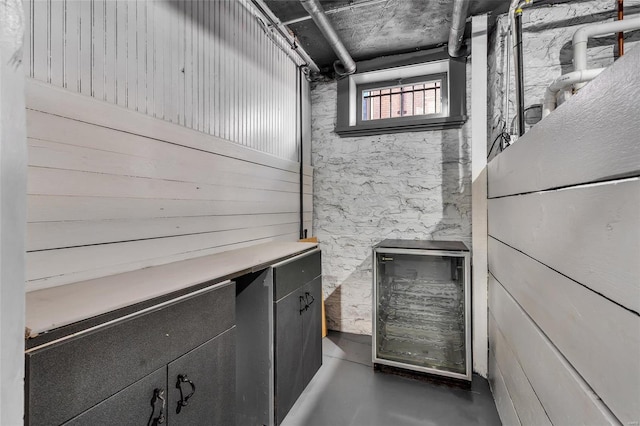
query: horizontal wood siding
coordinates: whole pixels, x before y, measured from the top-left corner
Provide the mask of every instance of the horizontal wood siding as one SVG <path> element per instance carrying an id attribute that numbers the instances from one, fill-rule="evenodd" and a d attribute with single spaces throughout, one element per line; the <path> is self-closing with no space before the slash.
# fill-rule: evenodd
<path id="1" fill-rule="evenodd" d="M 299 154 L 299 138 L 295 123 L 297 104 L 296 63 L 283 51 L 277 34 L 255 15 L 260 13 L 247 1 L 227 0 L 130 1 L 124 0 L 23 0 L 26 16 L 25 69 L 28 77 L 114 104 L 135 111 L 289 160 L 297 161 Z"/>
<path id="2" fill-rule="evenodd" d="M 547 191 L 519 196 L 494 199 L 489 200 L 489 233 L 496 239 L 510 246 L 515 247 L 555 270 L 635 312 L 640 312 L 640 263 L 637 258 L 640 253 L 640 228 L 637 221 L 640 216 L 640 180 L 633 179 L 594 186 L 580 186 L 558 191 Z"/>
<path id="3" fill-rule="evenodd" d="M 100 101 L 35 81 L 28 81 L 27 117 L 29 160 L 28 191 L 27 290 L 31 291 L 201 256 L 275 240 L 295 241 L 299 237 L 300 219 L 300 163 L 281 158 Z M 312 213 L 312 169 L 307 166 L 303 181 L 304 221 L 309 230 Z"/>
<path id="4" fill-rule="evenodd" d="M 490 351 L 489 356 L 489 370 L 492 374 L 489 378 L 490 382 L 490 386 L 492 390 L 495 403 L 503 424 L 506 425 L 520 426 L 522 424 L 514 407 L 512 398 L 507 389 L 503 375 L 495 359 L 494 351 Z"/>
<path id="5" fill-rule="evenodd" d="M 640 52 L 632 50 L 498 157 L 488 165 L 489 203 L 489 308 L 491 367 L 489 375 L 503 421 L 512 421 L 516 417 L 524 424 L 538 424 L 545 421 L 538 410 L 543 409 L 551 424 L 640 424 L 640 261 L 640 152 L 638 118 Z"/>
<path id="6" fill-rule="evenodd" d="M 531 384 L 518 359 L 509 346 L 501 332 L 496 327 L 494 319 L 490 318 L 488 322 L 490 332 L 492 336 L 490 351 L 496 359 L 496 365 L 499 365 L 506 388 L 516 390 L 510 395 L 519 420 L 526 425 L 538 425 L 540 426 L 552 424 L 546 412 L 538 398 Z"/>
<path id="7" fill-rule="evenodd" d="M 541 405 L 551 422 L 558 425 L 575 424 L 620 424 L 589 386 L 571 366 L 567 360 L 549 340 L 544 333 L 519 305 L 494 276 L 490 274 L 489 279 L 490 311 L 489 319 L 490 349 L 511 396 L 518 416 L 538 411 Z M 507 382 L 509 368 L 515 361 L 527 377 L 527 383 L 516 383 L 512 380 Z M 535 398 L 524 399 L 515 396 L 529 391 L 529 387 L 535 391 Z M 526 422 L 522 419 L 523 424 L 536 424 Z M 508 356 L 516 361 L 507 360 Z"/>

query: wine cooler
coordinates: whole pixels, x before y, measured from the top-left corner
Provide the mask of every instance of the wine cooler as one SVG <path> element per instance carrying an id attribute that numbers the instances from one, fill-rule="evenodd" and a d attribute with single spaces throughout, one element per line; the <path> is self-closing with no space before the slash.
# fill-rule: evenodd
<path id="1" fill-rule="evenodd" d="M 451 241 L 385 240 L 373 247 L 373 365 L 383 365 L 470 381 L 471 377 L 470 276 L 470 252 L 463 242 Z"/>

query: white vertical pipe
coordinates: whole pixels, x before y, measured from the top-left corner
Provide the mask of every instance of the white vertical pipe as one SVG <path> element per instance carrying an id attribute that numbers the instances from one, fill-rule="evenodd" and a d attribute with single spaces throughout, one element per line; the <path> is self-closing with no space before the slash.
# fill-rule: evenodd
<path id="1" fill-rule="evenodd" d="M 26 185 L 27 163 L 24 81 L 25 71 L 21 65 L 24 28 L 24 18 L 21 0 L 0 0 L 0 385 L 0 425 L 18 425 L 23 423 L 24 394 L 23 389 L 24 382 L 25 278 L 26 198 Z"/>
<path id="2" fill-rule="evenodd" d="M 472 71 L 471 91 L 472 179 L 472 278 L 473 370 L 485 378 L 488 371 L 488 297 L 487 293 L 488 283 L 488 269 L 487 180 L 487 125 L 488 121 L 487 108 L 487 40 L 488 22 L 487 15 L 472 17 L 471 63 Z"/>

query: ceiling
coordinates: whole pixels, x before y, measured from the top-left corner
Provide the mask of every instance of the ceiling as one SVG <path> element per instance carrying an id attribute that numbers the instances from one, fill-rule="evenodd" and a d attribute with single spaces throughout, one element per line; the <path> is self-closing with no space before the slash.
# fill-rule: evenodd
<path id="1" fill-rule="evenodd" d="M 393 54 L 413 51 L 445 44 L 448 39 L 454 0 L 320 0 L 327 16 L 347 50 L 356 61 Z M 266 0 L 265 2 L 271 10 L 291 31 L 297 38 L 301 45 L 321 69 L 325 71 L 332 69 L 332 64 L 337 58 L 321 33 L 298 0 Z M 505 13 L 509 6 L 509 0 L 470 0 L 469 15 L 488 13 L 498 14 Z"/>

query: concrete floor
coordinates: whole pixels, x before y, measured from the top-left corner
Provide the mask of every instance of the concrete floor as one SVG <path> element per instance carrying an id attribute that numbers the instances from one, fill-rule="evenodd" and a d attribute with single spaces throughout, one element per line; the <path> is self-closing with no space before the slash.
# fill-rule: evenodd
<path id="1" fill-rule="evenodd" d="M 281 426 L 404 426 L 429 425 L 501 425 L 487 381 L 481 377 L 474 375 L 471 390 L 466 390 L 373 371 L 371 359 L 371 337 L 344 333 L 330 332 L 327 338 L 323 339 L 323 365 L 283 422 Z"/>

